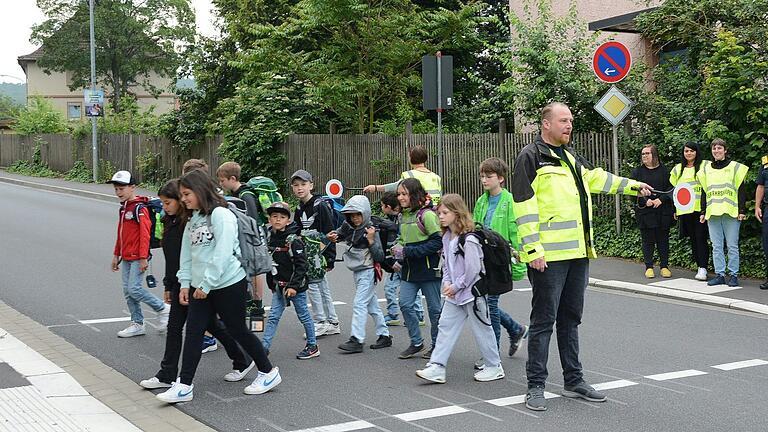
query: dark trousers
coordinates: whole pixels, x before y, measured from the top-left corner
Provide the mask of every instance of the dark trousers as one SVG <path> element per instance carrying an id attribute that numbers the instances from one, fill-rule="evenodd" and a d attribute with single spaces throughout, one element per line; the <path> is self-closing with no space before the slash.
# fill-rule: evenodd
<path id="1" fill-rule="evenodd" d="M 765 266 L 766 264 L 766 276 L 768 279 L 768 205 L 764 204 L 762 207 L 763 214 L 762 221 L 762 243 L 765 257 L 766 261 Z"/>
<path id="2" fill-rule="evenodd" d="M 550 340 L 553 330 L 553 324 L 557 324 L 557 343 L 566 386 L 571 386 L 583 381 L 582 367 L 578 357 L 579 351 L 578 327 L 581 322 L 586 287 L 588 282 L 589 262 L 587 258 L 571 260 L 548 262 L 544 273 L 528 267 L 528 277 L 533 287 L 532 307 L 528 340 L 528 360 L 526 364 L 528 387 L 544 386 L 548 375 L 547 366 Z"/>
<path id="3" fill-rule="evenodd" d="M 245 278 L 240 281 L 227 287 L 210 291 L 205 299 L 193 299 L 194 290 L 190 290 L 190 302 L 186 327 L 186 336 L 183 349 L 183 356 L 180 380 L 183 384 L 190 385 L 201 357 L 201 349 L 204 331 L 211 326 L 212 322 L 217 320 L 217 313 L 233 338 L 254 361 L 259 371 L 266 373 L 272 370 L 272 366 L 260 341 L 247 327 L 245 321 L 245 316 L 247 292 L 247 283 Z"/>
<path id="4" fill-rule="evenodd" d="M 670 231 L 669 227 L 666 228 L 659 227 L 655 228 L 645 228 L 641 229 L 642 248 L 646 268 L 654 268 L 654 249 L 658 250 L 660 263 L 660 268 L 668 267 L 669 257 L 669 239 Z"/>
<path id="5" fill-rule="evenodd" d="M 160 370 L 155 376 L 162 382 L 169 383 L 174 382 L 178 376 L 178 364 L 182 349 L 182 331 L 188 317 L 188 306 L 179 304 L 179 289 L 171 291 L 171 309 L 168 324 L 165 351 Z M 207 330 L 222 344 L 233 364 L 233 369 L 242 370 L 248 367 L 250 361 L 245 355 L 221 322 L 217 318 Z"/>
<path id="6" fill-rule="evenodd" d="M 682 235 L 689 237 L 692 254 L 699 268 L 708 268 L 710 248 L 708 244 L 708 227 L 707 223 L 699 223 L 700 212 L 695 212 L 679 216 L 679 225 Z"/>

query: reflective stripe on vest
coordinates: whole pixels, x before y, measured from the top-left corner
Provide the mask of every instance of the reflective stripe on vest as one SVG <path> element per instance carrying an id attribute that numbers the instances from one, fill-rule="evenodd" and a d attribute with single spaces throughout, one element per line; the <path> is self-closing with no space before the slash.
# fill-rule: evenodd
<path id="1" fill-rule="evenodd" d="M 543 248 L 544 246 L 545 251 L 553 251 L 574 249 L 578 249 L 580 246 L 579 240 L 574 240 L 572 241 L 557 242 L 547 243 L 543 243 Z"/>
<path id="2" fill-rule="evenodd" d="M 738 184 L 740 174 L 742 181 L 746 173 L 746 166 L 736 162 L 732 162 L 722 169 L 714 169 L 708 164 L 703 168 L 704 178 L 706 184 L 707 206 L 705 217 L 708 219 L 712 216 L 728 215 L 734 218 L 738 216 Z M 716 182 L 711 185 L 710 182 Z"/>
<path id="3" fill-rule="evenodd" d="M 551 222 L 543 224 L 540 224 L 540 231 L 546 231 L 561 230 L 577 228 L 578 226 L 578 220 L 568 220 L 570 221 L 555 222 Z"/>
<path id="4" fill-rule="evenodd" d="M 537 214 L 532 214 L 528 215 L 525 215 L 521 216 L 516 219 L 517 226 L 522 225 L 528 223 L 535 222 L 539 222 L 539 215 Z"/>
<path id="5" fill-rule="evenodd" d="M 417 178 L 426 192 L 434 198 L 441 196 L 441 179 L 437 174 L 430 172 L 429 173 L 416 170 L 410 170 L 403 173 L 410 178 Z"/>

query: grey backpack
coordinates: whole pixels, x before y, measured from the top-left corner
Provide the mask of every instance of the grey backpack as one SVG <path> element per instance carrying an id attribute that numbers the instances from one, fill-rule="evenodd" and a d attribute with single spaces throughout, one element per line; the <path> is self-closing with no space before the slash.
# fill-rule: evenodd
<path id="1" fill-rule="evenodd" d="M 272 261 L 267 246 L 266 234 L 259 225 L 256 220 L 247 215 L 246 211 L 239 209 L 233 202 L 228 202 L 228 208 L 236 217 L 238 228 L 238 238 L 240 246 L 240 255 L 236 255 L 248 277 L 252 277 L 270 272 L 272 268 Z M 210 226 L 210 215 L 207 220 Z"/>

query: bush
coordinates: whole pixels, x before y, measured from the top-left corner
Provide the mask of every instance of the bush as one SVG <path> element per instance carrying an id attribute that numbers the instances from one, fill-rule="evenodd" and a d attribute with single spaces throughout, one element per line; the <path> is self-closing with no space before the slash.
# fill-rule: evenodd
<path id="1" fill-rule="evenodd" d="M 19 111 L 14 128 L 20 135 L 44 134 L 65 132 L 67 129 L 66 121 L 64 117 L 61 113 L 54 109 L 51 103 L 43 98 L 34 97 L 26 108 Z"/>
<path id="2" fill-rule="evenodd" d="M 88 183 L 92 182 L 93 173 L 91 169 L 87 166 L 83 160 L 77 160 L 74 164 L 72 168 L 66 173 L 64 178 L 67 180 L 85 183 Z"/>

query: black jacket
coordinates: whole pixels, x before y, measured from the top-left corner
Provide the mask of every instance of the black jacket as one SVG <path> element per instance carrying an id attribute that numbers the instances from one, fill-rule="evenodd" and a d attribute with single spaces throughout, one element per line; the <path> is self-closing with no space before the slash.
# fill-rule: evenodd
<path id="1" fill-rule="evenodd" d="M 335 229 L 333 225 L 333 210 L 328 203 L 324 201 L 320 195 L 315 194 L 305 203 L 299 203 L 294 214 L 293 224 L 300 230 L 309 229 L 313 229 L 322 234 L 327 234 Z M 329 269 L 333 269 L 336 259 L 336 245 L 332 243 L 325 248 L 323 253 Z"/>
<path id="2" fill-rule="evenodd" d="M 259 222 L 260 224 L 263 218 L 259 216 L 263 213 L 260 205 L 255 193 L 253 193 L 250 187 L 245 184 L 241 184 L 241 186 L 238 190 L 234 192 L 234 195 L 244 201 L 246 205 L 246 211 L 247 215 Z"/>
<path id="3" fill-rule="evenodd" d="M 649 197 L 638 196 L 635 212 L 637 222 L 640 229 L 664 228 L 668 228 L 671 224 L 673 220 L 674 208 L 672 194 L 660 194 L 652 193 Z M 632 171 L 631 178 L 648 184 L 654 189 L 662 191 L 667 191 L 673 188 L 669 180 L 669 171 L 664 165 L 660 165 L 656 168 L 650 169 L 641 164 Z M 646 205 L 646 200 L 651 200 L 660 199 L 663 204 L 657 208 L 650 207 Z"/>
<path id="4" fill-rule="evenodd" d="M 183 232 L 183 227 L 179 217 L 173 216 L 166 216 L 163 220 L 163 231 L 162 247 L 165 260 L 165 274 L 163 278 L 163 283 L 165 291 L 176 291 L 180 290 L 180 284 L 178 280 L 177 275 L 180 265 L 180 255 Z"/>
<path id="5" fill-rule="evenodd" d="M 267 282 L 270 290 L 274 292 L 279 289 L 279 293 L 290 287 L 298 292 L 306 291 L 308 287 L 306 276 L 308 265 L 304 248 L 304 244 L 299 235 L 298 229 L 293 225 L 289 225 L 282 231 L 278 231 L 270 230 L 270 236 L 268 246 L 269 251 L 272 255 L 274 270 L 267 274 Z M 294 236 L 293 241 L 288 245 L 289 236 Z M 286 286 L 280 286 L 282 282 Z"/>

